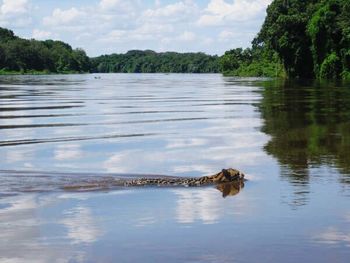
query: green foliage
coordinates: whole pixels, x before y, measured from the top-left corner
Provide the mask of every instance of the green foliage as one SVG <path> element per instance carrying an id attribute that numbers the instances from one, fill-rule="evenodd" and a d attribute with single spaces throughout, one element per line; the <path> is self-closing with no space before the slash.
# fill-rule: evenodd
<path id="1" fill-rule="evenodd" d="M 347 53 L 347 49 L 350 43 L 348 34 L 350 23 L 349 16 L 345 16 L 345 12 L 350 11 L 346 8 L 349 4 L 348 1 L 345 2 L 341 0 L 330 0 L 328 1 L 323 1 L 319 4 L 319 8 L 313 15 L 309 23 L 308 24 L 307 31 L 311 39 L 312 43 L 311 49 L 313 54 L 314 70 L 315 75 L 322 78 L 337 78 L 341 76 L 341 72 L 349 68 Z"/>
<path id="2" fill-rule="evenodd" d="M 20 73 L 26 73 L 51 72 L 55 73 L 78 72 L 88 72 L 90 68 L 90 61 L 84 51 L 80 49 L 73 50 L 69 45 L 63 42 L 50 40 L 45 41 L 29 40 L 23 39 L 16 37 L 12 31 L 6 29 L 0 28 L 0 70 L 2 74 L 6 72 L 11 73 L 15 72 Z"/>
<path id="3" fill-rule="evenodd" d="M 91 59 L 92 67 L 92 72 L 98 72 L 107 73 L 111 72 L 132 73 L 153 73 L 158 72 L 171 73 L 210 73 L 219 72 L 219 64 L 217 56 L 210 56 L 203 53 L 181 53 L 171 52 L 159 53 L 149 50 L 144 51 L 136 50 L 132 50 L 124 54 L 119 54 L 105 55 Z"/>
<path id="4" fill-rule="evenodd" d="M 17 38 L 12 31 L 7 29 L 3 28 L 0 27 L 0 42 L 5 42 L 16 39 Z"/>
<path id="5" fill-rule="evenodd" d="M 337 78 L 338 75 L 339 77 L 341 65 L 339 57 L 337 56 L 335 52 L 333 52 L 324 59 L 321 65 L 320 70 L 319 76 L 324 79 L 333 79 Z"/>
<path id="6" fill-rule="evenodd" d="M 293 0 L 274 0 L 267 10 L 267 16 L 263 25 L 258 35 L 253 42 L 256 45 L 265 47 L 276 52 L 281 60 L 289 77 L 310 78 L 318 77 L 323 78 L 340 78 L 346 76 L 350 68 L 350 56 L 349 52 L 350 42 L 350 0 L 311 0 L 307 1 Z"/>
<path id="7" fill-rule="evenodd" d="M 244 50 L 240 48 L 234 49 L 226 52 L 220 59 L 220 63 L 222 71 L 225 74 L 223 75 L 248 77 L 252 76 L 261 77 L 280 77 L 284 76 L 284 72 L 283 67 L 275 53 L 271 51 L 254 45 L 252 49 L 248 48 Z"/>
<path id="8" fill-rule="evenodd" d="M 273 50 L 277 53 L 283 64 L 289 77 L 296 77 L 305 78 L 313 76 L 313 70 L 312 55 L 310 49 L 311 40 L 306 33 L 306 27 L 309 17 L 313 10 L 315 0 L 306 1 L 294 0 L 274 0 L 268 8 L 267 11 L 267 16 L 259 34 L 252 42 L 256 45 L 265 46 L 269 49 Z"/>
<path id="9" fill-rule="evenodd" d="M 220 65 L 223 72 L 229 72 L 236 71 L 242 64 L 251 62 L 252 60 L 252 53 L 251 49 L 247 49 L 243 50 L 242 48 L 237 48 L 225 52 L 225 53 L 220 59 Z"/>

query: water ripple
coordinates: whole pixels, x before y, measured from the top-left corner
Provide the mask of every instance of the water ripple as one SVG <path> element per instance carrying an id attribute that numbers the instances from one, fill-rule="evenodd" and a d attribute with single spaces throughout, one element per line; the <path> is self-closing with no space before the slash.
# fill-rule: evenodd
<path id="1" fill-rule="evenodd" d="M 85 141 L 90 140 L 107 139 L 120 138 L 137 137 L 154 136 L 158 134 L 156 133 L 142 133 L 140 134 L 112 134 L 96 136 L 92 136 L 70 137 L 59 137 L 55 138 L 37 139 L 25 139 L 19 140 L 5 141 L 1 141 L 0 143 L 0 147 L 10 146 L 14 146 L 30 144 L 54 143 L 61 142 Z"/>

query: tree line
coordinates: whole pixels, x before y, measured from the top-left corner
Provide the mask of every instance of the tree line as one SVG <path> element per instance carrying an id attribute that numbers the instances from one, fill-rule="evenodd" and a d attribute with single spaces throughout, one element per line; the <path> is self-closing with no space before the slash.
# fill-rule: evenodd
<path id="1" fill-rule="evenodd" d="M 143 51 L 139 50 L 131 50 L 124 54 L 119 54 L 105 55 L 94 58 L 91 59 L 91 71 L 94 72 L 108 73 L 112 72 L 131 73 L 154 73 L 158 72 L 169 73 L 216 73 L 220 72 L 219 57 L 217 56 L 212 56 L 202 53 L 183 53 L 171 52 L 157 53 L 151 50 L 147 50 Z"/>

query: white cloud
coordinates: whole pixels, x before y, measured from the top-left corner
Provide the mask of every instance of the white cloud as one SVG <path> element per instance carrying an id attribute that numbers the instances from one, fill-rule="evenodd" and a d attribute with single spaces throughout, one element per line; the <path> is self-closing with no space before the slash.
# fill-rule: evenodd
<path id="1" fill-rule="evenodd" d="M 161 5 L 161 1 L 159 0 L 155 0 L 155 4 L 153 4 L 157 7 L 159 7 Z"/>
<path id="2" fill-rule="evenodd" d="M 226 30 L 224 30 L 220 32 L 219 37 L 221 39 L 226 40 L 231 38 L 235 36 L 235 35 L 232 31 Z"/>
<path id="3" fill-rule="evenodd" d="M 258 16 L 262 14 L 268 5 L 273 0 L 236 0 L 228 2 L 224 0 L 210 0 L 210 1 L 207 7 L 204 11 L 202 16 L 198 19 L 197 24 L 201 26 L 212 26 L 225 25 L 233 21 L 245 21 L 254 19 Z"/>
<path id="4" fill-rule="evenodd" d="M 122 3 L 124 1 L 120 0 L 101 0 L 100 5 L 101 8 L 104 9 L 108 9 L 113 8 Z"/>
<path id="5" fill-rule="evenodd" d="M 182 34 L 177 38 L 181 41 L 190 42 L 195 40 L 196 39 L 196 35 L 192 32 L 186 31 L 184 32 L 182 33 L 184 34 Z"/>
<path id="6" fill-rule="evenodd" d="M 113 30 L 100 39 L 99 41 L 110 43 L 114 43 L 123 42 L 129 43 L 131 41 L 136 41 L 155 40 L 164 34 L 170 33 L 175 29 L 170 25 L 164 25 L 148 24 L 146 23 L 135 29 L 131 30 Z"/>
<path id="7" fill-rule="evenodd" d="M 200 17 L 197 23 L 200 26 L 210 26 L 217 25 L 221 24 L 222 20 L 222 16 L 216 15 L 204 15 Z"/>
<path id="8" fill-rule="evenodd" d="M 172 4 L 169 4 L 165 6 L 158 6 L 154 9 L 148 9 L 143 12 L 140 17 L 139 21 L 150 21 L 164 23 L 189 23 L 194 22 L 200 10 L 199 10 L 198 6 L 191 1 L 179 1 L 181 2 L 176 2 Z"/>
<path id="9" fill-rule="evenodd" d="M 127 33 L 127 31 L 123 30 L 113 30 L 110 32 L 105 36 L 100 39 L 101 42 L 108 42 L 112 43 L 115 42 L 119 42 L 123 40 Z"/>
<path id="10" fill-rule="evenodd" d="M 166 43 L 166 38 L 173 42 L 184 42 L 193 41 L 195 38 L 195 33 L 191 32 L 188 30 L 183 30 L 181 24 L 184 22 L 188 23 L 195 22 L 195 14 L 199 13 L 196 5 L 191 1 L 181 1 L 162 6 L 160 1 L 155 3 L 155 7 L 144 10 L 140 9 L 138 14 L 135 14 L 135 8 L 128 7 L 134 11 L 125 12 L 129 15 L 122 20 L 125 21 L 135 21 L 124 26 L 123 22 L 116 24 L 114 20 L 120 18 L 121 14 L 114 18 L 113 25 L 114 28 L 104 34 L 98 41 L 108 44 L 117 44 L 124 45 L 128 44 L 130 49 L 130 41 L 135 45 L 145 44 L 145 41 L 152 42 L 158 45 L 160 43 L 162 44 Z M 100 17 L 107 7 L 113 7 L 115 8 L 123 2 L 117 1 L 109 1 L 105 0 L 100 2 L 101 12 Z M 149 46 L 142 49 L 147 49 L 152 48 Z M 137 6 L 134 2 L 133 7 Z"/>
<path id="11" fill-rule="evenodd" d="M 160 25 L 154 24 L 143 24 L 138 28 L 131 32 L 134 37 L 132 38 L 135 38 L 135 35 L 140 35 L 138 34 L 149 36 L 155 36 L 159 34 L 165 33 L 169 33 L 173 31 L 173 26 L 166 24 L 165 25 L 159 24 Z"/>
<path id="12" fill-rule="evenodd" d="M 90 4 L 64 9 L 57 7 L 50 15 L 42 18 L 43 30 L 51 32 L 55 32 L 55 36 L 63 36 L 62 40 L 73 44 L 72 40 L 84 45 L 77 45 L 86 49 L 86 45 L 96 46 L 97 44 L 100 50 L 101 42 L 112 44 L 119 41 L 123 31 L 127 32 L 135 28 L 135 13 L 131 12 L 135 5 L 133 1 L 102 1 L 98 4 Z"/>
<path id="13" fill-rule="evenodd" d="M 101 0 L 100 4 L 99 4 L 101 9 L 107 11 L 105 10 L 109 11 L 119 9 L 120 11 L 124 10 L 131 10 L 132 8 L 133 1 L 117 0 Z"/>
<path id="14" fill-rule="evenodd" d="M 26 27 L 32 23 L 32 19 L 28 14 L 31 9 L 31 7 L 28 0 L 3 0 L 1 5 L 1 0 L 0 3 L 0 26 L 7 27 L 15 28 L 16 27 Z"/>
<path id="15" fill-rule="evenodd" d="M 32 38 L 37 39 L 47 39 L 51 37 L 52 35 L 52 33 L 51 32 L 37 29 L 34 29 L 32 33 Z"/>
<path id="16" fill-rule="evenodd" d="M 218 36 L 218 41 L 221 42 L 231 43 L 234 42 L 239 44 L 236 46 L 242 46 L 241 41 L 243 39 L 248 37 L 249 39 L 253 39 L 256 33 L 248 31 L 247 32 L 241 31 L 240 31 L 237 29 L 233 31 L 231 30 L 225 29 L 221 31 Z"/>
<path id="17" fill-rule="evenodd" d="M 2 15 L 3 15 L 22 14 L 27 13 L 29 9 L 29 5 L 28 0 L 3 0 L 3 4 L 1 6 L 0 10 Z"/>
<path id="18" fill-rule="evenodd" d="M 182 14 L 185 12 L 187 12 L 188 8 L 186 4 L 182 2 L 176 2 L 178 3 L 170 4 L 164 7 L 160 7 L 155 9 L 149 9 L 145 11 L 143 15 L 146 17 L 152 17 L 150 18 L 159 17 L 166 17 L 173 16 L 177 15 Z"/>
<path id="19" fill-rule="evenodd" d="M 52 15 L 44 18 L 42 23 L 46 26 L 54 26 L 71 24 L 71 23 L 76 21 L 80 18 L 84 16 L 85 14 L 84 12 L 73 7 L 67 10 L 62 10 L 58 8 L 53 11 Z"/>

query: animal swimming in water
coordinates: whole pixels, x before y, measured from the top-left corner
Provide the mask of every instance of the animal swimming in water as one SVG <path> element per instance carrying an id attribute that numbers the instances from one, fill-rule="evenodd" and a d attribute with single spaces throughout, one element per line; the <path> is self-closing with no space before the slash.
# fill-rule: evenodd
<path id="1" fill-rule="evenodd" d="M 230 168 L 228 169 L 222 169 L 222 171 L 216 174 L 209 176 L 205 176 L 197 178 L 192 177 L 190 178 L 175 177 L 153 178 L 141 178 L 130 180 L 126 180 L 124 184 L 126 186 L 186 186 L 188 187 L 215 184 L 234 182 L 245 182 L 244 174 L 239 171 L 235 169 Z"/>
<path id="2" fill-rule="evenodd" d="M 78 184 L 69 184 L 62 187 L 64 190 L 73 191 L 82 191 L 101 190 L 125 187 L 148 187 L 146 186 L 155 187 L 195 187 L 215 185 L 216 189 L 222 192 L 223 197 L 237 195 L 243 187 L 246 180 L 243 173 L 235 169 L 230 168 L 228 169 L 222 169 L 222 171 L 213 175 L 198 177 L 173 177 L 169 176 L 155 177 L 125 178 L 115 178 L 111 177 L 95 180 L 97 179 L 89 179 L 83 182 L 79 182 Z"/>

